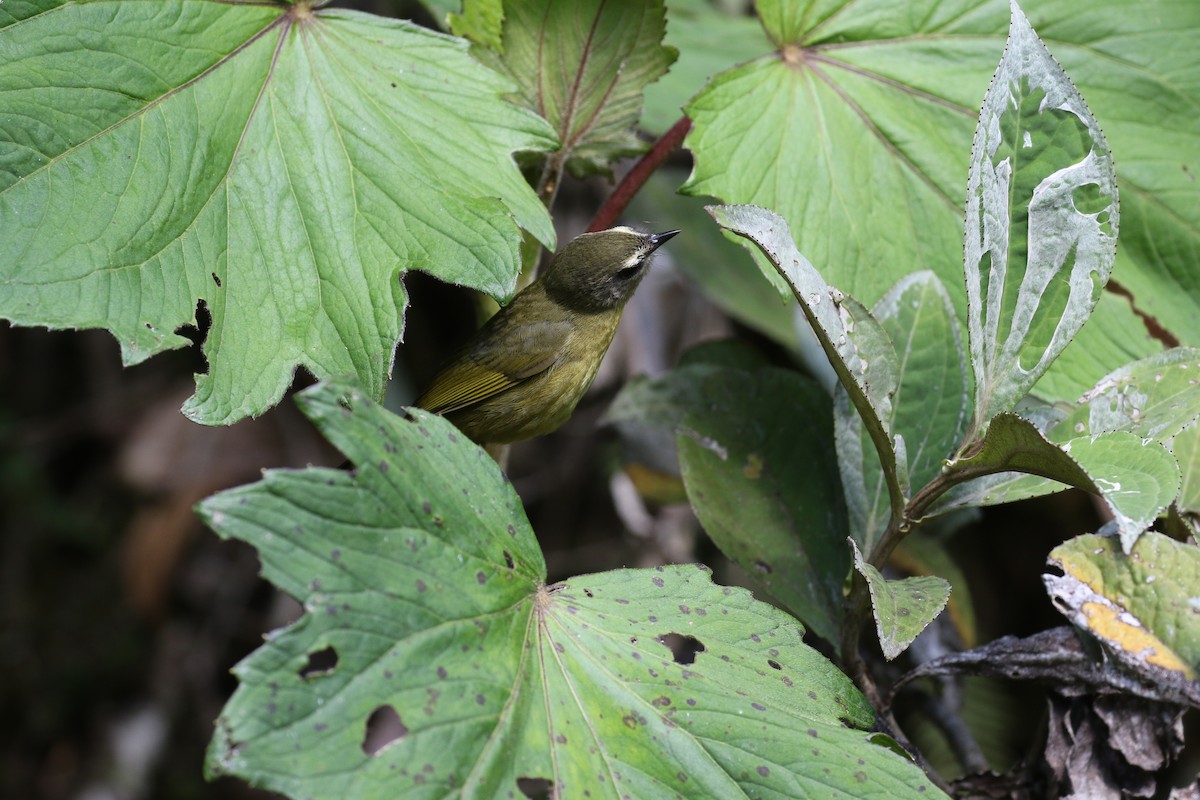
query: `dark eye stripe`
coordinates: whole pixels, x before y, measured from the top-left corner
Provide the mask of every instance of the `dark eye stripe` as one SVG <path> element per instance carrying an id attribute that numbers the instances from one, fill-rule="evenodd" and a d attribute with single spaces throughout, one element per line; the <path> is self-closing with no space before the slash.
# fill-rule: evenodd
<path id="1" fill-rule="evenodd" d="M 615 274 L 618 279 L 627 280 L 637 275 L 641 270 L 641 264 L 636 264 L 617 271 Z"/>

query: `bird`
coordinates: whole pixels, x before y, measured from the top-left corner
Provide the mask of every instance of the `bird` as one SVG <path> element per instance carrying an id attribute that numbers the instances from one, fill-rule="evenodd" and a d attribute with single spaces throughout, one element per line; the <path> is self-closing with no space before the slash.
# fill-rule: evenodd
<path id="1" fill-rule="evenodd" d="M 681 231 L 675 230 L 647 234 L 624 226 L 580 235 L 560 249 L 543 273 L 489 320 L 446 361 L 414 406 L 443 416 L 479 445 L 504 445 L 553 432 L 567 420 L 591 384 L 614 335 L 624 307 L 647 272 L 653 252 Z"/>

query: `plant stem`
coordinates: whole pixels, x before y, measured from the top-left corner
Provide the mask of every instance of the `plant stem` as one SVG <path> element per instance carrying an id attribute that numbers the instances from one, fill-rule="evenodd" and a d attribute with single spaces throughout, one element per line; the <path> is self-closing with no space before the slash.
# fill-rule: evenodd
<path id="1" fill-rule="evenodd" d="M 852 574 L 851 588 L 845 601 L 841 647 L 841 659 L 847 672 L 877 709 L 881 707 L 878 691 L 859 652 L 862 630 L 872 617 L 869 589 L 865 580 L 855 570 Z M 934 501 L 954 485 L 975 476 L 961 473 L 943 472 L 919 490 L 898 513 L 894 513 L 878 543 L 866 559 L 871 565 L 881 570 L 897 546 L 923 518 Z"/>
<path id="2" fill-rule="evenodd" d="M 662 135 L 623 178 L 593 219 L 587 230 L 593 232 L 611 228 L 632 199 L 667 158 L 681 143 L 691 128 L 691 120 L 685 116 L 680 118 L 667 132 Z"/>

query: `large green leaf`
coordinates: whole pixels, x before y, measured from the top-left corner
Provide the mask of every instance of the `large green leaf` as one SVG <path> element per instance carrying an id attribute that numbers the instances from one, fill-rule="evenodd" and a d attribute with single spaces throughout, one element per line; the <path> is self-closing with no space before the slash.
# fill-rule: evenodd
<path id="1" fill-rule="evenodd" d="M 646 86 L 665 73 L 678 54 L 673 48 L 661 46 L 666 21 L 662 0 L 577 0 L 568 3 L 555 0 L 526 0 L 504 3 L 495 1 L 465 5 L 463 15 L 453 18 L 453 30 L 499 50 L 488 58 L 499 63 L 518 84 L 521 103 L 547 120 L 557 132 L 566 166 L 577 176 L 608 172 L 611 161 L 646 149 L 636 134 Z M 503 7 L 498 49 L 492 34 L 495 13 Z"/>
<path id="2" fill-rule="evenodd" d="M 406 296 L 398 276 L 414 268 L 506 298 L 515 287 L 522 226 L 551 246 L 555 236 L 549 218 L 511 159 L 513 151 L 554 147 L 553 135 L 537 117 L 500 100 L 513 86 L 469 59 L 465 43 L 405 23 L 338 9 L 183 0 L 69 3 L 48 0 L 0 5 L 0 242 L 0 314 L 20 324 L 108 328 L 119 341 L 126 364 L 189 343 L 174 330 L 193 321 L 198 299 L 205 302 L 213 319 L 205 349 L 209 367 L 184 411 L 200 423 L 226 423 L 264 410 L 281 396 L 299 365 L 318 375 L 356 375 L 373 394 L 381 392 L 402 327 Z"/>
<path id="3" fill-rule="evenodd" d="M 740 565 L 756 582 L 827 641 L 837 642 L 843 613 L 843 583 L 851 565 L 845 545 L 846 522 L 830 422 L 831 410 L 828 396 L 817 384 L 794 372 L 772 368 L 753 371 L 723 369 L 698 382 L 677 437 L 680 466 L 690 502 L 706 531 L 726 555 Z M 694 372 L 682 372 L 673 382 L 686 381 Z"/>
<path id="4" fill-rule="evenodd" d="M 978 106 L 1002 52 L 1010 12 L 1006 0 L 859 0 L 814 0 L 797 4 L 799 24 L 770 23 L 773 40 L 786 43 L 774 52 L 762 36 L 763 57 L 721 74 L 686 107 L 696 126 L 687 143 L 697 160 L 687 191 L 776 209 L 790 224 L 802 249 L 832 284 L 871 303 L 904 275 L 919 268 L 934 269 L 951 292 L 959 315 L 966 315 L 960 268 L 963 184 Z M 1105 0 L 1089 4 L 1085 15 L 1075 0 L 1043 0 L 1030 7 L 1035 26 L 1074 80 L 1104 128 L 1120 171 L 1123 231 L 1115 275 L 1144 309 L 1185 342 L 1197 344 L 1200 297 L 1200 184 L 1196 177 L 1200 152 L 1200 50 L 1190 45 L 1200 34 L 1200 6 L 1190 0 L 1144 4 Z M 1116 304 L 1102 303 L 1084 334 L 1095 338 L 1089 348 L 1068 348 L 1042 392 L 1046 400 L 1069 400 L 1123 362 L 1152 353 L 1154 344 L 1128 326 L 1139 322 Z M 676 95 L 681 100 L 703 86 L 699 75 Z M 744 60 L 745 44 L 725 61 L 728 66 Z M 751 34 L 728 27 L 731 42 Z M 687 43 L 704 35 L 688 33 Z"/>
<path id="5" fill-rule="evenodd" d="M 1008 46 L 982 106 L 969 175 L 964 261 L 967 282 L 971 358 L 975 379 L 975 412 L 972 429 L 980 432 L 992 417 L 1014 409 L 1087 320 L 1113 267 L 1118 226 L 1118 209 L 1113 161 L 1102 133 L 1080 95 L 1030 27 L 1022 12 L 1014 6 Z"/>
<path id="6" fill-rule="evenodd" d="M 412 798 L 521 796 L 546 785 L 556 796 L 606 798 L 806 797 L 827 795 L 888 798 L 940 796 L 915 765 L 875 741 L 872 710 L 846 677 L 804 642 L 796 620 L 739 589 L 716 586 L 703 566 L 685 565 L 580 576 L 548 587 L 542 557 L 516 494 L 494 462 L 441 419 L 416 410 L 404 418 L 387 413 L 350 386 L 320 385 L 301 396 L 304 410 L 357 466 L 354 472 L 319 469 L 268 472 L 261 482 L 209 498 L 200 510 L 218 532 L 258 547 L 266 577 L 304 603 L 305 614 L 235 668 L 240 686 L 222 713 L 209 755 L 210 773 L 230 773 L 292 797 Z"/>

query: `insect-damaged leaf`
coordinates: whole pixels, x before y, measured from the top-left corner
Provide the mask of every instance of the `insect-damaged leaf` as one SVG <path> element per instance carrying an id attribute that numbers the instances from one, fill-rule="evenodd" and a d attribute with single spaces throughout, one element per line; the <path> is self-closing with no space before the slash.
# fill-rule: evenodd
<path id="1" fill-rule="evenodd" d="M 1005 413 L 992 419 L 981 445 L 966 455 L 948 462 L 948 474 L 988 475 L 1013 471 L 1039 476 L 1093 492 L 1102 498 L 1113 515 L 1122 544 L 1128 552 L 1139 536 L 1175 498 L 1180 484 L 1179 467 L 1171 453 L 1161 444 L 1125 431 L 1115 431 L 1077 438 L 1061 443 L 1052 443 L 1032 422 L 1015 414 Z"/>
<path id="2" fill-rule="evenodd" d="M 1200 665 L 1200 624 L 1197 612 L 1196 586 L 1200 581 L 1200 547 L 1174 541 L 1156 532 L 1147 532 L 1126 555 L 1111 536 L 1087 535 L 1077 537 L 1052 550 L 1048 562 L 1063 571 L 1063 575 L 1044 575 L 1047 588 L 1059 609 L 1077 626 L 1096 636 L 1126 669 L 1144 678 L 1193 681 L 1193 694 Z"/>
<path id="3" fill-rule="evenodd" d="M 209 755 L 210 773 L 230 773 L 292 797 L 416 798 L 520 796 L 523 786 L 545 786 L 561 797 L 709 798 L 750 795 L 804 796 L 817 790 L 907 798 L 940 796 L 915 765 L 874 741 L 872 710 L 846 677 L 803 641 L 797 621 L 741 590 L 714 585 L 706 568 L 686 565 L 585 575 L 547 587 L 541 553 L 514 490 L 491 459 L 441 419 L 416 410 L 404 417 L 389 414 L 348 385 L 322 384 L 301 395 L 303 409 L 356 465 L 354 472 L 319 469 L 268 472 L 261 482 L 210 497 L 200 510 L 219 534 L 247 541 L 258 549 L 266 578 L 304 603 L 306 613 L 236 667 L 240 686 L 222 713 Z"/>
<path id="4" fill-rule="evenodd" d="M 1008 45 L 984 101 L 976 131 L 969 176 L 964 261 L 967 282 L 970 348 L 975 380 L 975 411 L 972 430 L 979 433 L 993 416 L 1013 409 L 1087 320 L 1113 267 L 1118 224 L 1118 207 L 1112 159 L 1102 133 L 1083 100 L 1014 3 Z"/>

